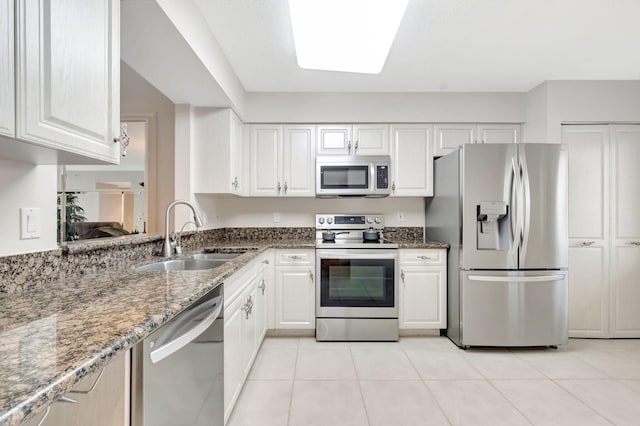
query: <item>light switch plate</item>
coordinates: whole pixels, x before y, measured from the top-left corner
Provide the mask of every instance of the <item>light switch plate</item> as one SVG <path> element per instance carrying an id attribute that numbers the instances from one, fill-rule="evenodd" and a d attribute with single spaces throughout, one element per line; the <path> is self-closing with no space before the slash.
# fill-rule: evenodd
<path id="1" fill-rule="evenodd" d="M 21 222 L 20 231 L 20 238 L 24 240 L 25 239 L 36 239 L 41 237 L 41 212 L 40 208 L 20 208 L 20 224 Z"/>

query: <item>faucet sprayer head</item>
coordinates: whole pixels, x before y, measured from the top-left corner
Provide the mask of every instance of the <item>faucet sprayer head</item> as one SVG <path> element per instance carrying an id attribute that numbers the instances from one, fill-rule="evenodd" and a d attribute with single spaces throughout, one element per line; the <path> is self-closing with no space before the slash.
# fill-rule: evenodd
<path id="1" fill-rule="evenodd" d="M 194 212 L 194 219 L 196 227 L 199 228 L 203 226 L 203 223 L 198 213 Z"/>

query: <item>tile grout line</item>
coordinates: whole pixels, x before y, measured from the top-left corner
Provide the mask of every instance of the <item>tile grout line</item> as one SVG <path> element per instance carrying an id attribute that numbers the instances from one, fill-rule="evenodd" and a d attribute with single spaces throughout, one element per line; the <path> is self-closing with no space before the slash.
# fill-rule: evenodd
<path id="1" fill-rule="evenodd" d="M 353 348 L 349 342 L 348 344 L 349 352 L 352 363 L 356 377 L 356 381 L 364 410 L 366 419 L 368 425 L 371 426 L 371 422 L 362 390 L 359 374 L 355 364 L 355 360 L 353 356 Z"/>
<path id="2" fill-rule="evenodd" d="M 550 379 L 553 383 L 561 389 L 566 392 L 588 408 L 595 413 L 601 417 L 606 421 L 615 426 L 615 422 L 607 417 L 604 413 L 599 412 L 599 411 L 592 407 L 585 401 L 577 395 L 573 394 L 570 390 L 566 389 L 562 384 L 558 383 L 557 380 L 584 380 L 588 381 L 595 380 L 611 380 L 609 379 Z"/>
<path id="3" fill-rule="evenodd" d="M 295 386 L 297 368 L 297 364 L 299 355 L 300 343 L 300 339 L 299 337 L 295 339 L 297 343 L 296 346 L 296 355 L 294 364 L 294 368 L 293 375 L 291 383 L 291 391 L 289 399 L 289 404 L 286 424 L 289 426 L 291 423 L 291 412 L 293 397 Z"/>

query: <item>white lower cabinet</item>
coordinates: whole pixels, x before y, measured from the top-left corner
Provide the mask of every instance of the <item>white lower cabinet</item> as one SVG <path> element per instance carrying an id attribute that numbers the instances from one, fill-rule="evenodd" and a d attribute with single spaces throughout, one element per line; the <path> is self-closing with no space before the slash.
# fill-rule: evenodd
<path id="1" fill-rule="evenodd" d="M 315 250 L 276 250 L 275 281 L 275 329 L 315 329 Z"/>
<path id="2" fill-rule="evenodd" d="M 224 320 L 224 403 L 225 422 L 227 421 L 239 396 L 245 381 L 249 373 L 266 332 L 269 306 L 269 298 L 272 293 L 272 263 L 273 251 L 269 249 L 224 282 L 224 295 L 225 299 Z"/>
<path id="3" fill-rule="evenodd" d="M 108 365 L 94 373 L 84 378 L 64 395 L 65 401 L 59 399 L 50 405 L 48 412 L 43 412 L 23 424 L 30 426 L 42 425 L 47 426 L 81 426 L 95 424 L 107 426 L 116 426 L 129 425 L 130 421 L 129 415 L 130 411 L 129 395 L 130 383 L 130 352 L 128 351 L 115 357 Z"/>
<path id="4" fill-rule="evenodd" d="M 416 330 L 445 329 L 447 316 L 446 310 L 447 302 L 446 249 L 401 249 L 399 254 L 400 258 L 400 304 L 399 309 L 401 330 Z"/>

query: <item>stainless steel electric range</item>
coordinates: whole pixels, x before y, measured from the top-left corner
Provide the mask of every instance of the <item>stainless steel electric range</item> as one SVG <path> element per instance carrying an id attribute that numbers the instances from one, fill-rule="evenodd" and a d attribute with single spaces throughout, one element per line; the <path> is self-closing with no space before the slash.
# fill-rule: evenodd
<path id="1" fill-rule="evenodd" d="M 317 278 L 316 293 L 316 339 L 320 341 L 397 341 L 399 333 L 398 306 L 398 245 L 385 239 L 384 234 L 384 216 L 379 214 L 348 215 L 344 214 L 317 214 L 316 219 L 316 274 Z"/>

